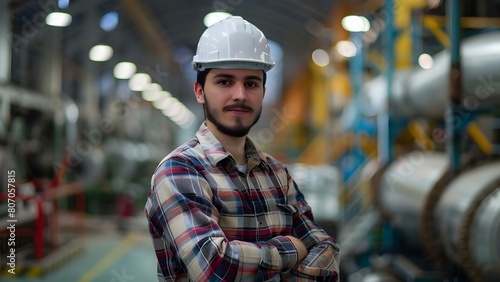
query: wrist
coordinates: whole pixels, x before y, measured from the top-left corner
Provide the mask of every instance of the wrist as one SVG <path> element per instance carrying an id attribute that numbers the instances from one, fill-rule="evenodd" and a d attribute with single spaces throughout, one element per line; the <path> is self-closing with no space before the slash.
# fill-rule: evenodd
<path id="1" fill-rule="evenodd" d="M 298 262 L 305 258 L 307 256 L 308 252 L 306 247 L 304 243 L 299 239 L 295 237 L 291 236 L 286 236 L 292 243 L 297 251 L 297 254 Z"/>

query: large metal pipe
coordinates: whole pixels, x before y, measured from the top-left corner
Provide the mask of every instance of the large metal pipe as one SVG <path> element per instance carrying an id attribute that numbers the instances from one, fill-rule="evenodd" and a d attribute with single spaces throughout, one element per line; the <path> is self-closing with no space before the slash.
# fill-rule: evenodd
<path id="1" fill-rule="evenodd" d="M 389 217 L 392 224 L 396 228 L 402 233 L 404 240 L 404 245 L 409 249 L 420 249 L 421 247 L 419 232 L 420 228 L 419 224 L 422 211 L 427 197 L 432 189 L 445 173 L 448 167 L 448 159 L 444 153 L 434 152 L 416 152 L 418 151 L 399 157 L 390 164 L 383 176 L 379 188 L 379 201 L 384 214 Z"/>
<path id="2" fill-rule="evenodd" d="M 394 81 L 392 88 L 392 103 L 391 114 L 395 117 L 401 117 L 414 118 L 418 117 L 435 118 L 443 118 L 448 101 L 449 85 L 450 54 L 447 49 L 434 56 L 434 64 L 432 68 L 427 70 L 419 68 L 395 72 Z M 462 102 L 464 106 L 464 111 L 471 111 L 483 108 L 499 107 L 500 100 L 500 32 L 496 31 L 473 36 L 463 40 L 461 48 L 462 78 Z M 387 91 L 387 85 L 385 77 L 380 76 L 366 83 L 362 89 L 363 113 L 367 115 L 374 115 L 384 111 L 385 99 Z"/>
<path id="3" fill-rule="evenodd" d="M 459 175 L 447 187 L 440 199 L 434 212 L 436 228 L 440 236 L 447 257 L 467 269 L 473 281 L 497 281 L 500 276 L 500 161 L 476 167 Z"/>
<path id="4" fill-rule="evenodd" d="M 413 251 L 425 244 L 428 251 L 429 244 L 436 248 L 441 248 L 446 261 L 452 261 L 457 265 L 463 268 L 472 281 L 496 281 L 500 275 L 500 161 L 491 162 L 477 165 L 473 168 L 464 170 L 452 179 L 448 178 L 449 164 L 447 156 L 443 153 L 414 152 L 398 158 L 388 166 L 381 180 L 379 188 L 379 199 L 382 211 L 386 214 L 394 227 L 403 234 L 404 246 Z M 424 226 L 425 220 L 430 213 L 432 220 L 432 224 Z M 435 237 L 425 234 L 427 229 L 433 229 Z M 435 242 L 426 242 L 430 240 Z"/>
<path id="5" fill-rule="evenodd" d="M 500 267 L 499 263 L 500 259 L 500 232 L 500 205 L 500 189 L 498 189 L 488 197 L 490 198 L 484 200 L 475 215 L 474 225 L 470 227 L 472 232 L 469 244 L 473 259 L 479 268 L 481 273 L 485 276 L 488 281 L 492 281 L 500 276 Z"/>

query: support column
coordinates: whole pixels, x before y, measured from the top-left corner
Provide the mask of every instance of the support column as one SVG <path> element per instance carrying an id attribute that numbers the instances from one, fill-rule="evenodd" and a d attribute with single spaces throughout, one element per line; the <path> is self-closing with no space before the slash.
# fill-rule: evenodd
<path id="1" fill-rule="evenodd" d="M 8 7 L 8 1 L 0 1 L 0 86 L 10 83 L 11 69 L 11 24 L 10 11 Z M 10 100 L 8 95 L 4 95 L 0 99 L 0 134 L 3 134 L 5 131 L 10 118 Z"/>
<path id="2" fill-rule="evenodd" d="M 0 1 L 0 85 L 6 84 L 10 82 L 11 68 L 11 24 L 10 11 L 8 5 L 8 1 Z"/>
<path id="3" fill-rule="evenodd" d="M 395 44 L 396 30 L 394 24 L 394 0 L 386 0 L 384 9 L 385 9 L 387 17 L 386 30 L 384 35 L 385 37 L 385 42 L 387 43 L 385 56 L 387 64 L 386 77 L 387 90 L 386 97 L 386 109 L 377 116 L 377 126 L 378 150 L 379 160 L 381 164 L 388 164 L 394 157 L 394 136 L 395 126 L 390 113 L 393 109 L 392 102 L 392 92 L 395 58 Z"/>
<path id="4" fill-rule="evenodd" d="M 363 45 L 363 32 L 350 32 L 350 40 L 355 44 L 356 48 L 356 55 L 350 59 L 350 76 L 353 90 L 352 90 L 357 108 L 359 108 L 359 96 L 363 81 L 363 52 L 364 54 Z"/>
<path id="5" fill-rule="evenodd" d="M 40 75 L 40 87 L 41 93 L 47 97 L 51 104 L 54 112 L 54 144 L 55 160 L 60 160 L 62 154 L 61 149 L 63 147 L 63 129 L 65 117 L 65 113 L 62 104 L 61 94 L 62 92 L 62 53 L 61 28 L 49 26 L 44 31 L 44 40 L 42 50 L 41 63 L 42 67 Z"/>
<path id="6" fill-rule="evenodd" d="M 465 127 L 462 123 L 460 115 L 462 106 L 461 101 L 462 97 L 461 76 L 461 63 L 460 54 L 461 32 L 460 22 L 461 8 L 460 0 L 448 0 L 446 3 L 447 25 L 447 30 L 450 40 L 450 71 L 449 82 L 450 84 L 449 101 L 445 118 L 447 137 L 446 149 L 450 161 L 450 165 L 455 173 L 460 167 L 461 141 L 461 136 Z"/>
<path id="7" fill-rule="evenodd" d="M 57 27 L 47 27 L 43 45 L 41 60 L 42 70 L 41 68 L 40 79 L 41 92 L 52 100 L 52 101 L 56 107 L 60 101 L 62 86 L 62 71 L 61 44 L 62 46 L 61 37 L 61 30 Z"/>
<path id="8" fill-rule="evenodd" d="M 99 106 L 99 84 L 98 67 L 99 62 L 94 62 L 89 59 L 89 52 L 91 48 L 96 41 L 92 40 L 88 40 L 86 46 L 86 52 L 82 53 L 83 59 L 84 77 L 82 83 L 82 88 L 81 97 L 83 102 L 80 111 L 85 122 L 85 127 L 90 130 L 97 128 L 100 117 Z M 86 38 L 91 38 L 95 32 L 93 28 L 94 23 L 99 21 L 96 15 L 89 10 L 91 15 L 87 17 L 84 23 L 83 23 L 86 28 L 86 33 L 82 35 Z"/>

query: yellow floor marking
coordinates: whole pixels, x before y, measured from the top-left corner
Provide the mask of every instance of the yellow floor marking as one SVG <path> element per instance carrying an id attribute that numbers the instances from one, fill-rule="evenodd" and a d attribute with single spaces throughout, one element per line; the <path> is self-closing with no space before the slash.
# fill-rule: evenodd
<path id="1" fill-rule="evenodd" d="M 130 233 L 113 249 L 105 256 L 101 260 L 97 262 L 95 266 L 88 271 L 78 282 L 91 282 L 100 274 L 105 270 L 113 263 L 119 259 L 124 253 L 134 246 L 138 239 L 138 235 L 136 231 Z"/>

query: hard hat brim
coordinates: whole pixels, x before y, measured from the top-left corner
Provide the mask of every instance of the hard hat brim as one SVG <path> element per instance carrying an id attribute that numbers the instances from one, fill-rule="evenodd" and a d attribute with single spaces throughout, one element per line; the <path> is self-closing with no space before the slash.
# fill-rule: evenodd
<path id="1" fill-rule="evenodd" d="M 270 70 L 274 67 L 274 62 L 268 63 L 264 63 L 261 61 L 246 59 L 237 60 L 231 59 L 233 60 L 219 60 L 199 62 L 193 61 L 192 66 L 197 71 L 202 71 L 208 69 L 214 68 L 227 69 L 245 69 L 258 70 L 262 70 L 266 72 Z"/>

